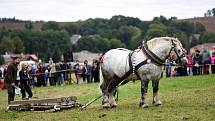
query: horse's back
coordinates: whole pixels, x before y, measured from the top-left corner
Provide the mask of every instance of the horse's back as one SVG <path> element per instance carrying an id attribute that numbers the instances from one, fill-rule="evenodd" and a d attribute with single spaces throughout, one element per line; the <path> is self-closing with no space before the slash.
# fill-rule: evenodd
<path id="1" fill-rule="evenodd" d="M 112 49 L 107 52 L 106 53 L 104 56 L 104 58 L 111 58 L 115 57 L 119 58 L 123 59 L 121 58 L 125 59 L 122 57 L 127 57 L 130 52 L 131 52 L 133 51 L 123 48 L 115 48 L 117 49 Z"/>
<path id="2" fill-rule="evenodd" d="M 133 51 L 126 49 L 122 48 L 118 48 L 116 49 L 112 49 L 110 50 L 104 55 L 103 60 L 102 69 L 106 71 L 106 72 L 110 72 L 112 76 L 114 74 L 118 76 L 122 76 L 127 69 L 129 67 L 125 67 L 126 64 L 127 66 L 128 60 L 128 54 Z"/>

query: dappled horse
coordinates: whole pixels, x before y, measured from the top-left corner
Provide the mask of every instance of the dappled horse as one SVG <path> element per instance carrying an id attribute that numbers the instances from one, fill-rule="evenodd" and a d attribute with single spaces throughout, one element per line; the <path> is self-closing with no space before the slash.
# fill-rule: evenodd
<path id="1" fill-rule="evenodd" d="M 133 51 L 121 48 L 109 50 L 108 52 L 104 54 L 100 70 L 100 81 L 101 79 L 100 86 L 102 92 L 103 98 L 102 104 L 104 108 L 116 107 L 117 105 L 115 101 L 114 94 L 117 86 L 120 84 L 130 80 L 141 80 L 141 92 L 140 107 L 144 108 L 148 107 L 146 100 L 148 85 L 149 81 L 152 80 L 153 92 L 153 104 L 157 106 L 157 105 L 161 105 L 161 101 L 159 100 L 158 93 L 159 81 L 161 78 L 162 69 L 162 65 L 165 65 L 165 60 L 170 57 L 175 57 L 174 60 L 181 64 L 187 64 L 187 59 L 185 56 L 185 52 L 180 41 L 175 38 L 167 37 L 161 37 L 159 38 L 155 38 L 143 43 L 140 49 Z"/>

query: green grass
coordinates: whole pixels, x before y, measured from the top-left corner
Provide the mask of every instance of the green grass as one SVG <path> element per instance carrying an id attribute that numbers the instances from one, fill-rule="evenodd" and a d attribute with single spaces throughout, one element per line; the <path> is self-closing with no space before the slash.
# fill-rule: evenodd
<path id="1" fill-rule="evenodd" d="M 120 87 L 119 92 L 119 99 L 117 108 L 109 109 L 103 109 L 101 106 L 101 99 L 90 105 L 87 109 L 82 111 L 78 109 L 64 110 L 60 112 L 51 113 L 21 112 L 4 112 L 7 105 L 7 94 L 6 90 L 0 91 L 0 120 L 4 121 L 11 120 L 24 121 L 45 120 L 56 121 L 60 120 L 77 121 L 84 121 L 88 120 L 93 121 L 109 121 L 113 120 L 122 121 L 139 121 L 143 120 L 154 121 L 158 121 L 162 120 L 167 121 L 182 120 L 205 121 L 210 121 L 215 120 L 215 75 L 207 75 L 203 76 L 182 77 L 163 79 L 160 82 L 160 88 L 159 92 L 161 101 L 162 101 L 163 105 L 159 107 L 154 107 L 151 102 L 152 102 L 152 93 L 151 82 L 149 86 L 149 91 L 147 100 L 149 104 L 149 108 L 145 109 L 139 108 L 140 92 L 140 84 L 139 80 L 134 83 L 131 82 L 124 86 Z M 77 96 L 79 101 L 83 104 L 96 97 L 101 93 L 98 90 L 98 83 L 94 84 L 82 84 L 78 85 L 76 84 L 57 87 L 48 87 L 34 88 L 34 98 L 45 98 L 50 97 L 69 96 L 73 95 Z M 20 96 L 15 98 L 20 99 Z"/>

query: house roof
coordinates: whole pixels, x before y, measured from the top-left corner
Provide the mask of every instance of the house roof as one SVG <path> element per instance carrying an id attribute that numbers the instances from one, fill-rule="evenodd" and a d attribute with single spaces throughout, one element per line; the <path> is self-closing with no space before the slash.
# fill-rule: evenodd
<path id="1" fill-rule="evenodd" d="M 89 63 L 93 62 L 93 58 L 94 59 L 98 60 L 100 56 L 100 53 L 94 53 L 87 51 L 83 51 L 79 52 L 74 52 L 73 55 L 74 60 L 79 60 L 79 62 L 84 62 L 84 60 L 88 60 Z"/>
<path id="2" fill-rule="evenodd" d="M 21 54 L 5 54 L 7 55 L 2 55 L 4 59 L 5 63 L 7 63 L 12 62 L 12 58 L 10 57 L 15 56 L 19 56 L 23 59 L 21 60 L 29 60 L 38 61 L 38 57 L 34 54 L 25 54 L 27 55 Z"/>
<path id="3" fill-rule="evenodd" d="M 209 51 L 211 52 L 214 51 L 215 47 L 215 43 L 203 43 L 205 44 L 200 44 L 195 46 L 190 49 L 190 52 L 193 52 L 197 49 L 201 51 L 204 49 L 202 48 L 205 48 Z"/>

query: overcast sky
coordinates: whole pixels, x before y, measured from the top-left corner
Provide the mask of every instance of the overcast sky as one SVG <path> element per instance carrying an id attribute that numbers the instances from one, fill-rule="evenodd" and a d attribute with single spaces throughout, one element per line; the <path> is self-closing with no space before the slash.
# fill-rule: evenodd
<path id="1" fill-rule="evenodd" d="M 152 20 L 156 16 L 162 15 L 168 18 L 172 16 L 176 16 L 180 19 L 185 18 L 199 17 L 203 16 L 206 11 L 215 7 L 215 0 L 0 0 L 0 17 L 15 17 L 19 19 L 30 20 L 42 20 L 47 21 L 51 20 L 58 21 L 71 21 L 84 20 L 90 18 L 110 18 L 114 15 L 121 15 L 133 17 L 137 17 L 142 20 Z"/>

